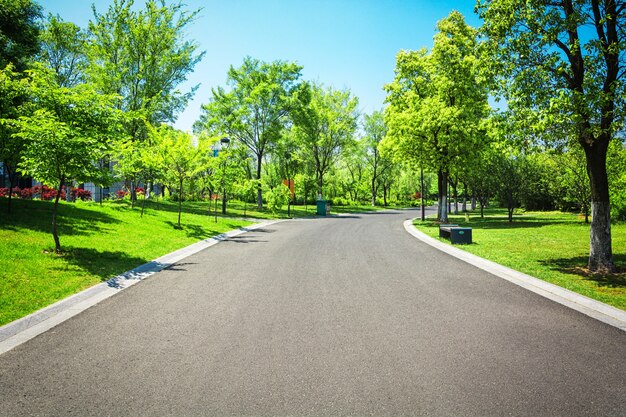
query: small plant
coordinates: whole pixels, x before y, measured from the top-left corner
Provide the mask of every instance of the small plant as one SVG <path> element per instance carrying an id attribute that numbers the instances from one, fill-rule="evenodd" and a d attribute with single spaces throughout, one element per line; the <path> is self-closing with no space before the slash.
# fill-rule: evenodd
<path id="1" fill-rule="evenodd" d="M 125 198 L 128 194 L 128 192 L 124 190 L 118 190 L 116 193 L 116 198 L 120 200 Z"/>

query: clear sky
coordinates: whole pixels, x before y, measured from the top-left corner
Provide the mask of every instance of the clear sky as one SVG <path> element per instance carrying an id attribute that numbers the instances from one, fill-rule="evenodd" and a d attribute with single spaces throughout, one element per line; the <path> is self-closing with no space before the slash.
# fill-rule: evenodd
<path id="1" fill-rule="evenodd" d="M 179 117 L 175 127 L 189 131 L 200 113 L 200 105 L 208 101 L 213 87 L 225 84 L 227 72 L 230 66 L 240 67 L 246 55 L 266 61 L 281 60 L 296 62 L 303 67 L 303 78 L 320 82 L 338 89 L 349 88 L 359 99 L 361 111 L 368 113 L 382 108 L 385 94 L 381 87 L 393 79 L 396 53 L 402 49 L 411 50 L 431 47 L 437 21 L 447 16 L 453 10 L 461 11 L 470 25 L 477 27 L 481 23 L 473 11 L 475 0 L 233 0 L 186 0 L 189 10 L 202 9 L 200 16 L 187 30 L 187 38 L 195 40 L 206 54 L 190 76 L 186 89 L 192 85 L 201 84 L 193 100 Z M 84 27 L 93 16 L 90 1 L 72 0 L 38 0 L 46 14 L 50 12 Z M 113 0 L 98 0 L 94 2 L 97 12 L 104 12 Z M 136 5 L 142 6 L 145 0 L 135 0 Z"/>

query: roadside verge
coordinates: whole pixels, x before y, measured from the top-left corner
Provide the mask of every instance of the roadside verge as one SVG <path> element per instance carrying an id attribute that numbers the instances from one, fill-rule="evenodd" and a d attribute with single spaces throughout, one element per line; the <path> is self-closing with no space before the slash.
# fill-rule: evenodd
<path id="1" fill-rule="evenodd" d="M 0 354 L 6 352 L 48 330 L 104 300 L 164 269 L 169 267 L 183 259 L 229 238 L 282 221 L 275 220 L 259 223 L 254 225 L 224 233 L 198 242 L 165 255 L 140 266 L 57 302 L 17 320 L 0 327 Z"/>
<path id="2" fill-rule="evenodd" d="M 551 300 L 620 329 L 626 332 L 626 312 L 601 302 L 539 279 L 493 262 L 439 241 L 415 229 L 412 219 L 404 221 L 404 227 L 406 231 L 421 241 L 463 261 Z"/>

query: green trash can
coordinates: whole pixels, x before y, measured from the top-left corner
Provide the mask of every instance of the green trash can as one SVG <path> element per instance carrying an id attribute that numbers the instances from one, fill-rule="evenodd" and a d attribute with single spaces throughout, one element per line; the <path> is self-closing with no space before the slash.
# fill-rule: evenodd
<path id="1" fill-rule="evenodd" d="M 328 200 L 317 200 L 317 209 L 316 214 L 320 216 L 325 216 L 330 214 L 330 205 Z"/>

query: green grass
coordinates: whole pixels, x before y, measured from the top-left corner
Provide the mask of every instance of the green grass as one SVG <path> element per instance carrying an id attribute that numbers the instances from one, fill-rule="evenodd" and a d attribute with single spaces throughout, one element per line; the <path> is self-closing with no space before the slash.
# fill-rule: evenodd
<path id="1" fill-rule="evenodd" d="M 250 224 L 240 219 L 218 217 L 218 222 L 207 216 L 206 204 L 202 206 L 187 203 L 183 204 L 182 229 L 177 229 L 177 204 L 165 202 L 148 204 L 142 219 L 138 207 L 131 209 L 128 202 L 110 202 L 101 206 L 93 202 L 60 203 L 60 238 L 64 253 L 60 255 L 54 253 L 54 243 L 50 232 L 52 202 L 40 201 L 13 200 L 13 214 L 6 214 L 6 199 L 0 199 L 0 297 L 0 325 L 5 324 L 118 274 L 150 261 L 172 251 L 223 232 Z"/>
<path id="2" fill-rule="evenodd" d="M 257 209 L 256 204 L 249 204 L 245 205 L 243 202 L 236 200 L 228 201 L 227 210 L 227 216 L 231 216 L 243 218 L 245 216 L 259 219 L 286 218 L 290 217 L 295 218 L 313 216 L 316 214 L 316 205 L 291 205 L 290 215 L 289 217 L 286 204 L 282 209 L 273 214 L 266 206 L 261 210 Z M 331 214 L 355 213 L 377 211 L 395 208 L 395 206 L 390 206 L 386 207 L 378 206 L 372 207 L 371 204 L 363 204 L 339 206 L 331 204 Z M 208 202 L 194 202 L 189 204 L 194 210 L 201 211 L 205 213 L 208 211 Z M 218 201 L 218 213 L 221 213 L 221 202 Z M 213 215 L 215 208 L 213 202 L 210 209 Z"/>
<path id="3" fill-rule="evenodd" d="M 626 224 L 612 224 L 613 251 L 614 259 L 619 269 L 617 274 L 592 274 L 586 268 L 589 250 L 589 226 L 578 215 L 556 212 L 528 212 L 514 216 L 514 222 L 509 224 L 505 209 L 490 209 L 485 211 L 485 218 L 480 218 L 478 212 L 471 213 L 467 223 L 464 215 L 450 217 L 450 222 L 463 226 L 472 227 L 473 244 L 455 246 L 474 254 L 619 308 L 626 311 Z M 438 225 L 433 219 L 427 219 L 423 224 L 420 220 L 415 221 L 416 227 L 421 231 L 448 244 L 450 240 L 438 238 Z"/>

